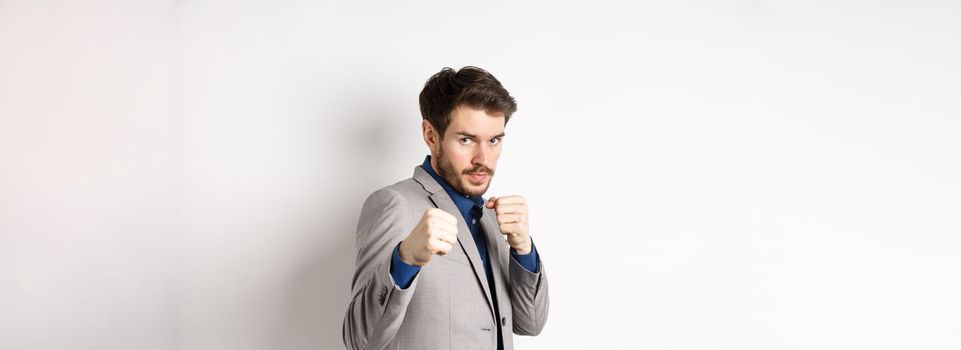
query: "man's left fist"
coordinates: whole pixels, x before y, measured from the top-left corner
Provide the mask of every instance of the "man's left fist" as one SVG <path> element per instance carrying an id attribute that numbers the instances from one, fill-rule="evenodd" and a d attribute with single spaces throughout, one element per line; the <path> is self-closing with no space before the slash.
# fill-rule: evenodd
<path id="1" fill-rule="evenodd" d="M 492 197 L 486 202 L 485 206 L 495 210 L 498 223 L 501 231 L 507 238 L 509 245 L 521 255 L 529 254 L 532 248 L 532 243 L 529 234 L 529 229 L 527 217 L 528 211 L 526 201 L 522 196 L 505 196 L 503 197 Z"/>

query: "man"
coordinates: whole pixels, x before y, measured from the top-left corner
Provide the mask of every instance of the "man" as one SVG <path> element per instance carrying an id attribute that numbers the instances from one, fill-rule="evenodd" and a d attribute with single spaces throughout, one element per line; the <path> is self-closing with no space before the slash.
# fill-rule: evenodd
<path id="1" fill-rule="evenodd" d="M 516 109 L 516 101 L 493 75 L 480 68 L 465 67 L 457 71 L 446 67 L 428 80 L 420 95 L 423 137 L 431 153 L 420 166 L 415 167 L 413 177 L 376 191 L 367 198 L 361 213 L 357 230 L 357 263 L 352 285 L 352 300 L 347 311 L 343 328 L 344 344 L 350 349 L 461 349 L 513 350 L 512 333 L 537 336 L 545 325 L 549 307 L 547 278 L 537 250 L 529 234 L 526 202 L 521 196 L 483 197 L 495 172 L 507 121 Z"/>

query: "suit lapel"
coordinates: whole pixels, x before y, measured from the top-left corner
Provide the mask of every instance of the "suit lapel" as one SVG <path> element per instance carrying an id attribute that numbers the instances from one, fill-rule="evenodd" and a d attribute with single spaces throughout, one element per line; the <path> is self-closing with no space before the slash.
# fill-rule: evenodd
<path id="1" fill-rule="evenodd" d="M 483 210 L 483 214 L 481 222 L 482 226 L 487 242 L 489 259 L 491 259 L 491 265 L 493 276 L 502 276 L 505 267 L 500 265 L 507 251 L 501 248 L 504 244 L 504 237 L 499 228 L 499 225 L 496 220 L 496 212 L 492 209 L 485 208 Z M 500 290 L 505 291 L 506 286 L 494 286 Z M 505 274 L 503 281 L 509 280 Z M 496 284 L 497 279 L 494 280 Z"/>
<path id="2" fill-rule="evenodd" d="M 430 194 L 429 198 L 437 208 L 453 215 L 457 218 L 458 225 L 458 231 L 457 236 L 459 245 L 469 260 L 474 273 L 485 294 L 492 317 L 494 317 L 493 305 L 490 288 L 488 284 L 482 261 L 480 257 L 478 249 L 462 215 L 446 192 L 428 173 L 419 166 L 415 167 L 414 179 L 422 185 Z"/>

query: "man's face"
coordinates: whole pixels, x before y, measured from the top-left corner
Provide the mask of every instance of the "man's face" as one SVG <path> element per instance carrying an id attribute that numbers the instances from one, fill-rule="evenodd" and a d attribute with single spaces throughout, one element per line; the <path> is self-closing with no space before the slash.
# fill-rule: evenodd
<path id="1" fill-rule="evenodd" d="M 494 174 L 501 149 L 501 142 L 504 136 L 505 118 L 503 114 L 488 114 L 482 110 L 475 110 L 468 107 L 459 107 L 452 110 L 450 123 L 442 139 L 436 139 L 436 132 L 425 120 L 425 137 L 432 152 L 431 163 L 437 173 L 459 192 L 468 196 L 480 196 L 486 192 Z M 427 133 L 434 133 L 430 137 Z"/>

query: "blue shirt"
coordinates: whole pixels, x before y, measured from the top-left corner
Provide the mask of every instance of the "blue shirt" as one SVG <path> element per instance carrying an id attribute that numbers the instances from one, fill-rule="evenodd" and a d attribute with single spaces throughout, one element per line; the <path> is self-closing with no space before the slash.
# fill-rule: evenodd
<path id="1" fill-rule="evenodd" d="M 427 155 L 421 167 L 437 181 L 452 199 L 465 221 L 471 233 L 479 252 L 486 273 L 491 275 L 487 252 L 488 248 L 481 224 L 485 200 L 479 196 L 472 198 L 459 193 L 434 171 L 430 162 L 431 156 Z M 408 288 L 419 271 L 420 267 L 404 263 L 399 256 L 399 243 L 393 251 L 390 268 L 390 273 L 396 285 L 402 289 Z M 511 248 L 511 257 L 527 270 L 536 273 L 538 268 L 536 248 L 532 243 L 531 253 L 524 255 L 519 254 Z"/>

